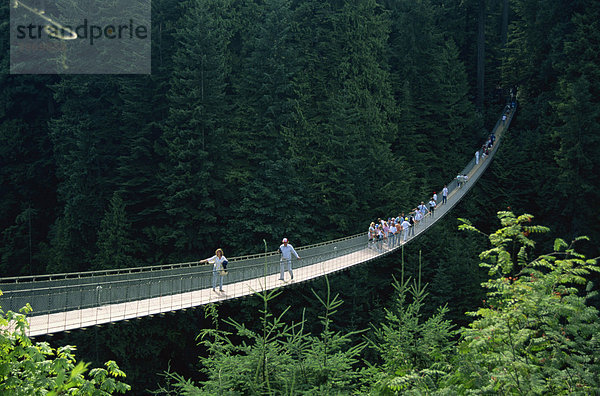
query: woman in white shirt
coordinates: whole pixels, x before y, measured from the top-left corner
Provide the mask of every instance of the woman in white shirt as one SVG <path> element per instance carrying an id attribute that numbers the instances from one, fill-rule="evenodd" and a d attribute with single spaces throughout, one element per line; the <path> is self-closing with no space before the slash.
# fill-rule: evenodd
<path id="1" fill-rule="evenodd" d="M 214 292 L 215 290 L 218 276 L 220 280 L 220 292 L 223 292 L 223 279 L 226 272 L 227 258 L 223 255 L 223 251 L 220 247 L 215 251 L 215 255 L 210 258 L 206 259 L 200 261 L 200 263 L 209 263 L 213 264 L 212 279 L 212 286 Z"/>

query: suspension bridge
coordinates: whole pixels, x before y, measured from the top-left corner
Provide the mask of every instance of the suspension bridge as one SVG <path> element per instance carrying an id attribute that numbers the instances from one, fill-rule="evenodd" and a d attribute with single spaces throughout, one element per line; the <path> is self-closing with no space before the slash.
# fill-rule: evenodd
<path id="1" fill-rule="evenodd" d="M 481 156 L 477 164 L 475 156 L 459 174 L 468 175 L 468 181 L 459 186 L 456 177 L 446 185 L 449 191 L 447 203 L 436 207 L 435 216 L 427 216 L 414 228 L 414 232 L 405 243 L 382 244 L 381 249 L 374 249 L 368 240 L 367 227 L 360 234 L 312 245 L 296 248 L 302 260 L 293 259 L 294 279 L 287 281 L 279 281 L 279 254 L 274 252 L 230 258 L 223 292 L 215 292 L 212 288 L 212 265 L 201 265 L 199 261 L 164 265 L 123 269 L 4 278 L 0 278 L 0 289 L 4 293 L 0 298 L 0 306 L 5 312 L 9 310 L 17 312 L 29 302 L 33 310 L 27 317 L 29 324 L 28 335 L 32 337 L 176 311 L 245 296 L 266 290 L 283 287 L 307 281 L 377 259 L 396 251 L 417 238 L 445 216 L 469 191 L 488 167 L 498 148 L 503 134 L 508 129 L 516 108 L 510 111 L 505 122 L 500 118 L 493 129 L 496 140 L 488 156 Z"/>

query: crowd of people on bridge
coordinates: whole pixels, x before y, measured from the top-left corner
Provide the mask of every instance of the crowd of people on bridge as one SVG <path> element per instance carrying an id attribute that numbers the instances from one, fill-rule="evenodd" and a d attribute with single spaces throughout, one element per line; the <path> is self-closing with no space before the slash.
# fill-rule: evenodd
<path id="1" fill-rule="evenodd" d="M 407 213 L 403 212 L 396 216 L 385 219 L 380 218 L 370 223 L 368 231 L 368 247 L 380 253 L 383 252 L 384 246 L 388 249 L 392 249 L 405 243 L 410 237 L 415 235 L 415 230 L 428 219 L 435 217 L 435 210 L 438 206 L 438 196 L 435 190 L 426 204 L 423 200 L 413 209 Z M 448 192 L 447 185 L 444 185 L 442 192 L 442 200 L 439 205 L 447 204 Z"/>
<path id="2" fill-rule="evenodd" d="M 385 219 L 378 218 L 377 221 L 372 221 L 369 226 L 368 233 L 369 247 L 380 253 L 383 252 L 384 247 L 390 250 L 405 243 L 410 237 L 415 235 L 415 230 L 430 218 L 435 217 L 435 210 L 438 206 L 438 197 L 435 190 L 427 203 L 422 202 L 406 214 L 404 212 L 394 217 L 389 217 Z M 476 150 L 475 155 L 475 165 L 479 165 L 479 162 L 485 160 L 489 155 L 492 149 L 496 139 L 494 131 L 492 131 L 481 147 Z M 511 112 L 516 106 L 516 95 L 513 95 L 511 89 L 511 99 L 503 111 L 501 120 L 504 125 Z M 467 174 L 463 173 L 459 173 L 456 177 L 457 187 L 461 188 L 468 182 L 469 178 Z M 447 203 L 448 193 L 447 185 L 445 185 L 442 191 L 442 199 L 439 205 L 443 205 Z"/>

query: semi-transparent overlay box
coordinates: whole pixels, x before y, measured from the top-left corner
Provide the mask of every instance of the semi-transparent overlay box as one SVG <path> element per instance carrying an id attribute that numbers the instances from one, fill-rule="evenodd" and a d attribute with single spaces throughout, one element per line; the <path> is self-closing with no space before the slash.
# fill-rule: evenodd
<path id="1" fill-rule="evenodd" d="M 151 74 L 151 5 L 149 0 L 10 0 L 10 74 Z"/>

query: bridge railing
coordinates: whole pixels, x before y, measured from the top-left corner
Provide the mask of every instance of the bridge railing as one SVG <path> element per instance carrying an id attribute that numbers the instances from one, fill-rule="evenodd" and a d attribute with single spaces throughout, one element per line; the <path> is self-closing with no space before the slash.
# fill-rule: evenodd
<path id="1" fill-rule="evenodd" d="M 212 265 L 200 265 L 197 261 L 167 265 L 123 269 L 9 278 L 0 278 L 0 289 L 5 294 L 0 297 L 0 305 L 3 310 L 17 311 L 28 302 L 33 308 L 33 316 L 135 301 L 189 292 L 212 287 Z M 298 248 L 301 260 L 294 259 L 294 268 L 309 266 L 365 249 L 369 244 L 366 230 L 360 234 Z M 271 252 L 231 258 L 224 284 L 230 284 L 279 273 L 280 269 L 279 261 L 281 256 L 275 252 Z M 480 163 L 476 166 L 474 157 L 460 173 L 469 175 L 469 181 L 459 189 L 456 179 L 448 183 L 449 197 L 448 204 L 440 206 L 436 211 L 435 218 L 442 218 L 467 192 L 487 167 L 498 146 L 495 144 L 488 159 L 480 159 Z M 426 218 L 415 230 L 415 234 L 410 240 L 415 238 L 425 231 L 432 222 L 432 218 Z M 503 126 L 509 126 L 514 111 L 505 124 L 497 123 L 494 128 L 498 141 Z M 384 255 L 394 250 L 388 246 Z"/>
<path id="2" fill-rule="evenodd" d="M 17 311 L 28 302 L 33 308 L 32 316 L 89 308 L 109 304 L 114 304 L 188 292 L 212 287 L 212 266 L 192 263 L 186 266 L 178 266 L 167 269 L 155 269 L 151 271 L 106 273 L 97 273 L 80 277 L 64 276 L 57 279 L 25 282 L 0 283 L 0 289 L 5 294 L 0 297 L 1 309 Z M 367 238 L 365 234 L 326 242 L 297 249 L 303 259 L 294 261 L 295 268 L 311 265 L 360 250 L 366 246 Z M 273 253 L 231 259 L 224 283 L 235 283 L 277 273 L 280 268 L 279 263 L 280 255 Z"/>

